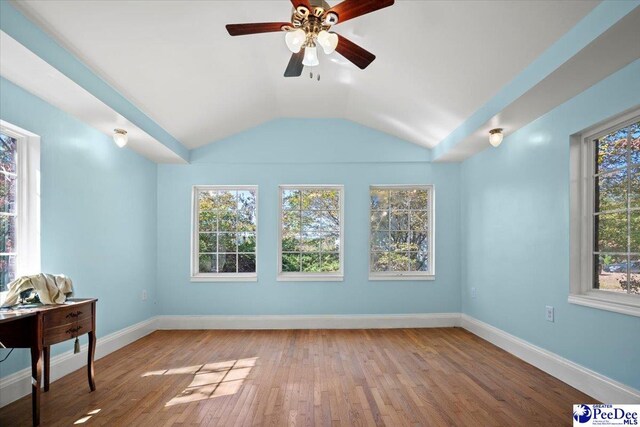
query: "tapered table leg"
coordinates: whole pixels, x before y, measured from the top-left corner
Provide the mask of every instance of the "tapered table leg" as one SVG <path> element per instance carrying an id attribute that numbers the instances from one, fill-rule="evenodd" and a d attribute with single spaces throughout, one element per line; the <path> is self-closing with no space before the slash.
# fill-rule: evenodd
<path id="1" fill-rule="evenodd" d="M 43 348 L 44 376 L 44 391 L 47 392 L 49 391 L 50 379 L 50 347 L 48 346 L 44 346 Z"/>
<path id="2" fill-rule="evenodd" d="M 96 387 L 95 388 L 94 368 L 94 364 L 95 350 L 96 342 L 95 333 L 96 332 L 92 331 L 88 333 L 88 360 L 87 364 L 88 374 L 88 380 L 91 391 L 95 391 Z"/>
<path id="3" fill-rule="evenodd" d="M 40 422 L 40 382 L 42 374 L 42 349 L 37 346 L 31 347 L 32 376 L 32 414 L 33 426 L 38 426 Z"/>

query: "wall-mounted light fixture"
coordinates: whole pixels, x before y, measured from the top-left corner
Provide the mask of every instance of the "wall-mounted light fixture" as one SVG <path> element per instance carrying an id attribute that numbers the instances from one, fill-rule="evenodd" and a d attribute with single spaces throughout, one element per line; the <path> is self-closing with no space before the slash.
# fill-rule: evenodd
<path id="1" fill-rule="evenodd" d="M 490 144 L 494 147 L 498 147 L 501 143 L 503 139 L 503 129 L 501 128 L 496 128 L 489 131 L 490 134 L 489 139 Z"/>
<path id="2" fill-rule="evenodd" d="M 128 141 L 128 137 L 127 132 L 126 130 L 115 128 L 117 129 L 114 129 L 113 139 L 116 145 L 121 148 L 125 147 Z"/>

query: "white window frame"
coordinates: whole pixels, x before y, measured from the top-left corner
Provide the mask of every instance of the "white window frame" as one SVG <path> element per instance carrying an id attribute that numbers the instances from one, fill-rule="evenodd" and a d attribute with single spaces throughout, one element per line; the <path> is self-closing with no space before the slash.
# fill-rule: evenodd
<path id="1" fill-rule="evenodd" d="M 17 154 L 18 158 L 17 169 L 18 180 L 17 184 L 16 249 L 16 277 L 41 273 L 40 228 L 40 136 L 0 119 L 0 132 L 17 140 Z M 7 292 L 0 292 L 0 305 L 4 302 Z"/>
<path id="2" fill-rule="evenodd" d="M 344 281 L 344 230 L 345 226 L 344 221 L 344 185 L 328 184 L 324 185 L 316 184 L 311 185 L 307 184 L 297 185 L 288 184 L 279 186 L 279 198 L 278 237 L 277 260 L 278 264 L 277 269 L 277 281 L 294 281 L 298 282 L 319 281 Z M 307 273 L 303 272 L 282 272 L 282 246 L 283 228 L 282 217 L 283 212 L 282 203 L 283 191 L 290 190 L 315 190 L 338 190 L 340 207 L 339 211 L 340 219 L 340 249 L 339 254 L 340 266 L 340 270 L 336 272 Z"/>
<path id="3" fill-rule="evenodd" d="M 571 166 L 570 179 L 570 291 L 568 299 L 569 303 L 635 316 L 640 316 L 640 295 L 618 293 L 604 290 L 593 289 L 593 256 L 594 240 L 593 231 L 594 223 L 593 219 L 594 191 L 593 179 L 595 156 L 592 144 L 594 140 L 640 120 L 640 109 L 634 109 L 614 119 L 602 123 L 577 134 L 571 136 L 570 147 L 570 160 Z"/>
<path id="4" fill-rule="evenodd" d="M 259 200 L 258 185 L 194 185 L 192 188 L 192 215 L 191 238 L 191 282 L 256 282 L 258 279 L 259 257 L 258 252 L 259 228 L 258 223 Z M 245 191 L 250 190 L 255 192 L 256 244 L 256 271 L 251 273 L 199 273 L 199 222 L 198 197 L 201 192 L 214 191 Z"/>
<path id="5" fill-rule="evenodd" d="M 369 244 L 368 249 L 369 281 L 396 281 L 403 280 L 420 281 L 418 280 L 428 281 L 435 280 L 435 255 L 434 251 L 435 247 L 435 186 L 432 184 L 403 184 L 399 185 L 381 184 L 379 185 L 371 185 L 369 188 L 368 201 L 369 199 Z M 372 272 L 372 241 L 371 218 L 372 213 L 371 200 L 371 191 L 376 189 L 391 190 L 411 190 L 415 189 L 428 190 L 429 196 L 429 207 L 428 211 L 429 217 L 428 231 L 429 235 L 428 250 L 428 260 L 429 270 L 424 272 L 413 272 L 409 271 L 403 272 Z"/>

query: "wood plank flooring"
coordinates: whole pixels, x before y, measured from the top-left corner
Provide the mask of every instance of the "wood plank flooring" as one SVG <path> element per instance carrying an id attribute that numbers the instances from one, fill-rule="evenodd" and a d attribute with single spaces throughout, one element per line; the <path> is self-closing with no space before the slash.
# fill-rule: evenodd
<path id="1" fill-rule="evenodd" d="M 89 393 L 83 368 L 51 384 L 50 392 L 42 394 L 42 426 L 94 426 L 233 426 L 237 425 L 364 426 L 492 426 L 571 425 L 572 403 L 595 402 L 591 398 L 468 332 L 458 328 L 435 329 L 237 331 L 158 331 L 96 362 L 96 392 Z M 0 426 L 30 426 L 30 396 L 0 409 Z"/>

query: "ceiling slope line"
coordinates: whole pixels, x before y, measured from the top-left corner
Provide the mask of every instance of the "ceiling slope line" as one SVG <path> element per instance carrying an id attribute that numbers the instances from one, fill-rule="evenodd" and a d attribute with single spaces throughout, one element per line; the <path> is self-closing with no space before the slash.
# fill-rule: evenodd
<path id="1" fill-rule="evenodd" d="M 448 161 L 461 161 L 489 147 L 487 132 L 486 141 L 473 141 L 478 144 L 468 152 L 455 152 L 463 142 L 469 143 L 469 139 L 487 126 L 502 127 L 499 118 L 501 113 L 520 98 L 530 92 L 551 75 L 629 14 L 640 6 L 640 0 L 634 0 L 625 2 L 615 2 L 605 1 L 599 5 L 505 86 L 493 97 L 438 144 L 433 148 L 433 160 L 437 162 Z M 507 135 L 518 129 L 504 129 Z"/>
<path id="2" fill-rule="evenodd" d="M 186 147 L 96 74 L 74 55 L 64 48 L 35 24 L 26 17 L 7 1 L 0 1 L 0 29 L 14 39 L 108 106 L 147 133 L 186 162 L 189 160 L 189 151 Z"/>

